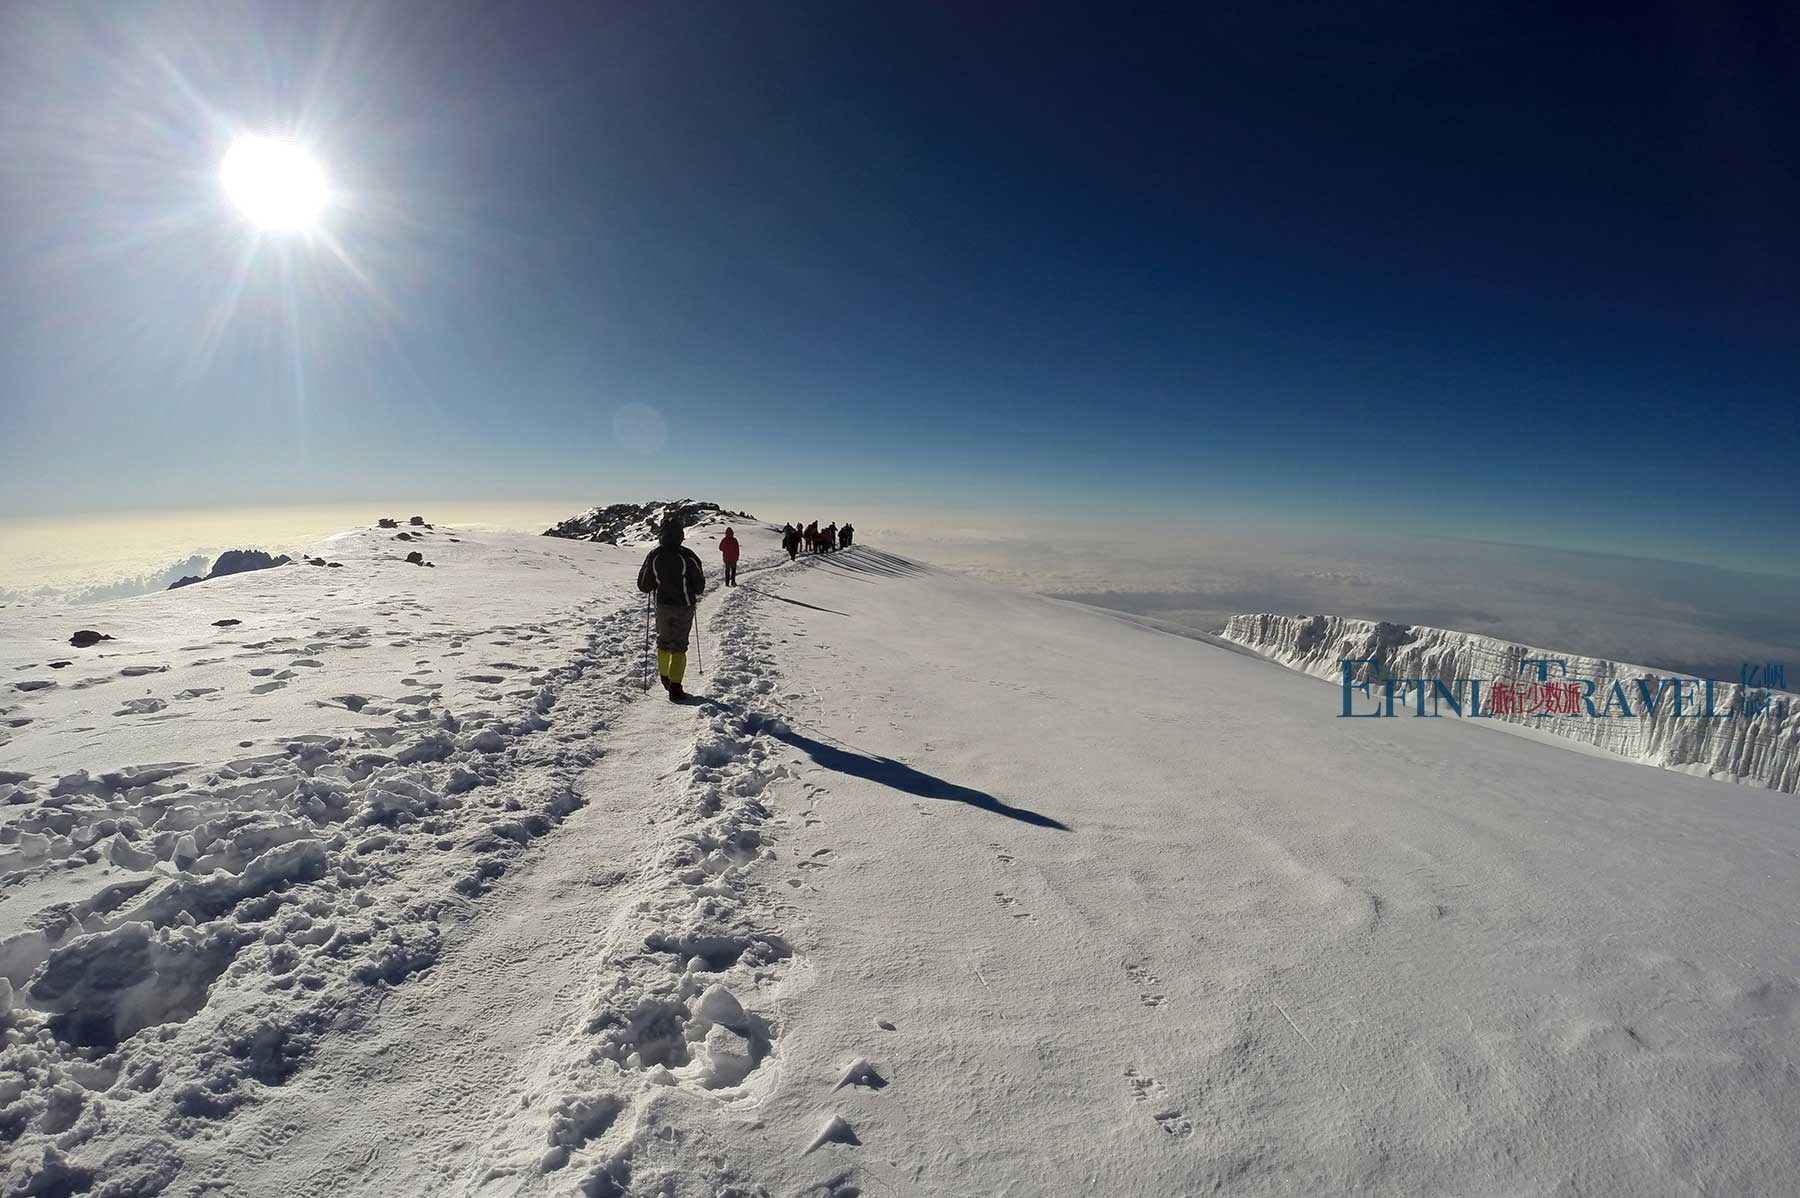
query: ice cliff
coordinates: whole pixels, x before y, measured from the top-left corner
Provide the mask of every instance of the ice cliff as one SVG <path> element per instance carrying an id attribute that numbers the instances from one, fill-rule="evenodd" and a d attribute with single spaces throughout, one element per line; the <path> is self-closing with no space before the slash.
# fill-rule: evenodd
<path id="1" fill-rule="evenodd" d="M 1377 665 L 1355 667 L 1357 681 L 1386 677 L 1442 681 L 1455 694 L 1458 679 L 1482 679 L 1484 684 L 1536 679 L 1536 666 L 1520 667 L 1526 659 L 1558 659 L 1567 663 L 1568 681 L 1593 680 L 1594 710 L 1606 712 L 1605 697 L 1617 680 L 1631 699 L 1631 716 L 1591 717 L 1585 707 L 1576 715 L 1500 714 L 1491 716 L 1593 745 L 1654 766 L 1793 793 L 1800 789 L 1800 696 L 1769 691 L 1765 710 L 1744 715 L 1745 688 L 1735 681 L 1713 686 L 1713 709 L 1732 718 L 1701 718 L 1702 686 L 1686 688 L 1687 701 L 1680 717 L 1667 697 L 1674 681 L 1695 682 L 1691 677 L 1629 664 L 1559 652 L 1455 630 L 1320 615 L 1290 616 L 1263 613 L 1232 616 L 1222 636 L 1299 671 L 1341 683 L 1345 659 L 1367 659 Z M 1399 718 L 1411 717 L 1416 704 L 1412 687 L 1397 687 L 1394 711 Z M 1640 699 L 1639 679 L 1651 694 L 1664 696 L 1652 712 Z M 1373 711 L 1377 703 L 1355 692 L 1355 711 Z M 1490 716 L 1489 692 L 1483 690 L 1482 716 Z M 1370 690 L 1379 699 L 1383 688 L 1377 682 Z M 1550 667 L 1551 681 L 1563 680 L 1554 667 Z"/>

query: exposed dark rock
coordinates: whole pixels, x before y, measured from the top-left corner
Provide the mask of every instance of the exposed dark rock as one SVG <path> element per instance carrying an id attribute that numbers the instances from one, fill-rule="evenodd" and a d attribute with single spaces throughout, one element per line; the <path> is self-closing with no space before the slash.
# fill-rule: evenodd
<path id="1" fill-rule="evenodd" d="M 212 622 L 213 626 L 221 628 L 235 626 L 240 624 L 241 620 L 234 618 L 227 618 Z"/>
<path id="2" fill-rule="evenodd" d="M 392 518 L 383 517 L 378 520 L 378 527 L 382 529 L 393 529 L 398 527 L 397 521 Z"/>
<path id="3" fill-rule="evenodd" d="M 409 525 L 416 527 L 427 527 L 426 523 L 423 517 L 419 515 L 413 515 L 409 520 Z"/>
<path id="4" fill-rule="evenodd" d="M 216 559 L 210 572 L 203 578 L 191 576 L 182 577 L 168 588 L 172 590 L 221 577 L 290 564 L 292 559 L 285 555 L 273 556 L 261 550 L 231 550 L 222 554 Z"/>
<path id="5" fill-rule="evenodd" d="M 424 560 L 421 552 L 415 550 L 408 553 L 405 560 L 411 564 L 420 565 L 424 565 Z"/>
<path id="6" fill-rule="evenodd" d="M 325 559 L 318 557 L 314 557 L 305 559 L 305 564 L 316 567 L 322 567 L 328 564 Z"/>
<path id="7" fill-rule="evenodd" d="M 713 502 L 682 500 L 678 501 L 654 501 L 643 504 L 623 503 L 594 508 L 548 529 L 543 535 L 613 544 L 626 540 L 637 541 L 654 541 L 663 523 L 671 519 L 678 520 L 684 528 L 691 526 L 707 515 L 713 514 L 749 522 L 755 518 L 748 513 L 730 511 Z"/>
<path id="8" fill-rule="evenodd" d="M 343 568 L 343 563 L 334 561 L 325 563 L 328 568 Z"/>
<path id="9" fill-rule="evenodd" d="M 47 667 L 51 669 L 62 669 L 72 664 L 72 662 L 65 660 L 60 660 L 47 663 Z"/>
<path id="10" fill-rule="evenodd" d="M 261 550 L 232 550 L 220 555 L 214 564 L 208 579 L 289 564 L 292 559 L 285 555 L 273 556 Z"/>
<path id="11" fill-rule="evenodd" d="M 76 632 L 71 636 L 69 642 L 73 647 L 82 648 L 89 647 L 102 641 L 109 641 L 115 639 L 111 636 L 92 630 L 83 629 Z"/>
<path id="12" fill-rule="evenodd" d="M 402 531 L 395 534 L 392 539 L 407 541 L 413 540 L 412 534 L 406 531 Z"/>

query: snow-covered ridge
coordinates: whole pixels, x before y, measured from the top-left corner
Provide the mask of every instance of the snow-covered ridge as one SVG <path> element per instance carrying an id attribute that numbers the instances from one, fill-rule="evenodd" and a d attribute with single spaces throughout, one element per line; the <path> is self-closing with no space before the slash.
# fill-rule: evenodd
<path id="1" fill-rule="evenodd" d="M 1712 688 L 1714 711 L 1733 713 L 1732 718 L 1696 718 L 1698 687 L 1688 690 L 1686 712 L 1678 718 L 1673 704 L 1665 700 L 1651 713 L 1637 699 L 1640 678 L 1655 695 L 1662 680 L 1704 681 L 1641 666 L 1549 650 L 1468 632 L 1321 615 L 1295 616 L 1261 613 L 1232 616 L 1221 635 L 1287 666 L 1318 677 L 1341 682 L 1346 658 L 1378 662 L 1374 670 L 1364 667 L 1355 676 L 1439 680 L 1454 691 L 1457 678 L 1505 681 L 1536 678 L 1535 667 L 1520 667 L 1527 658 L 1554 658 L 1567 662 L 1568 680 L 1594 680 L 1595 709 L 1605 711 L 1604 698 L 1616 680 L 1633 699 L 1630 717 L 1548 716 L 1506 713 L 1490 716 L 1592 745 L 1650 765 L 1793 793 L 1800 789 L 1800 701 L 1778 693 L 1763 712 L 1743 714 L 1744 687 L 1717 681 Z"/>
<path id="2" fill-rule="evenodd" d="M 645 503 L 619 503 L 591 508 L 546 530 L 543 535 L 612 544 L 635 545 L 654 543 L 664 522 L 673 516 L 689 527 L 723 518 L 751 521 L 755 518 L 745 512 L 732 512 L 713 502 L 682 499 L 677 501 L 652 501 Z"/>

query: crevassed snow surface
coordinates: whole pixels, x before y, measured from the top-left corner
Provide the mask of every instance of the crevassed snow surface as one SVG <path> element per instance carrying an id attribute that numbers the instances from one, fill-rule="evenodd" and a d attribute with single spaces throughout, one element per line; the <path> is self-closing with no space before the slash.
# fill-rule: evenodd
<path id="1" fill-rule="evenodd" d="M 436 568 L 408 566 L 385 533 L 358 532 L 316 549 L 343 570 L 290 566 L 80 612 L 0 612 L 8 742 L 0 747 L 0 1194 L 794 1194 L 1779 1193 L 1799 1179 L 1800 826 L 1790 796 L 1640 767 L 1446 720 L 1339 721 L 1317 683 L 1249 655 L 1081 608 L 956 579 L 868 546 L 788 566 L 768 528 L 739 525 L 746 585 L 705 602 L 688 707 L 636 689 L 643 625 L 634 549 L 436 530 L 420 547 Z M 84 651 L 65 644 L 79 625 L 116 637 Z M 716 567 L 714 525 L 689 540 Z"/>

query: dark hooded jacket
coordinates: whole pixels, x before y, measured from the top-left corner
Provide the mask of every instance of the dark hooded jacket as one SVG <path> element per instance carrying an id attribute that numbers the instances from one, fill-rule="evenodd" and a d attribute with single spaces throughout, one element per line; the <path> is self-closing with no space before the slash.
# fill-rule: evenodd
<path id="1" fill-rule="evenodd" d="M 705 587 L 703 567 L 697 555 L 681 544 L 682 532 L 678 526 L 663 529 L 660 544 L 646 556 L 638 577 L 638 589 L 642 592 L 655 594 L 657 605 L 687 607 L 697 602 Z"/>

